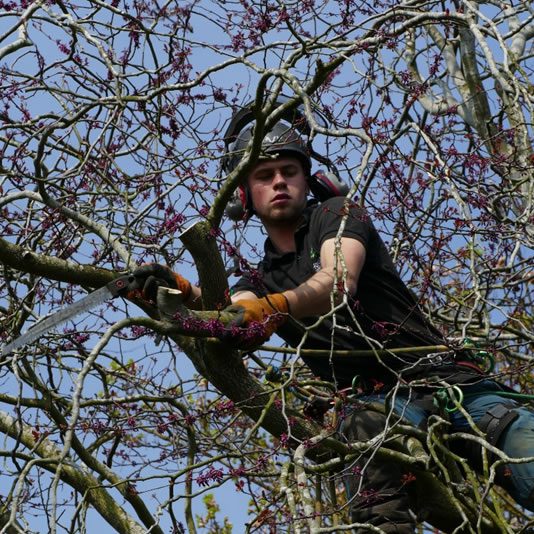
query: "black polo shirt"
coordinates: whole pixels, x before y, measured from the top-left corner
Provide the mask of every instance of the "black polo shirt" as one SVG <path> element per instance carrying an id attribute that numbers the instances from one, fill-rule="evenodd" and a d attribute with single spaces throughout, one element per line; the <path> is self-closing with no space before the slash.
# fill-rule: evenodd
<path id="1" fill-rule="evenodd" d="M 396 270 L 384 244 L 365 211 L 354 203 L 345 208 L 345 198 L 337 197 L 307 208 L 303 214 L 303 221 L 295 233 L 296 252 L 278 254 L 269 239 L 266 240 L 264 258 L 255 272 L 246 273 L 233 287 L 233 292 L 245 290 L 254 292 L 258 297 L 295 288 L 313 276 L 320 268 L 320 250 L 323 242 L 338 235 L 340 224 L 345 220 L 345 226 L 341 235 L 361 242 L 366 250 L 366 257 L 355 295 L 349 295 L 349 306 L 335 313 L 335 317 L 326 318 L 317 326 L 305 333 L 305 329 L 295 321 L 286 322 L 277 332 L 290 346 L 297 347 L 306 335 L 302 348 L 327 349 L 363 349 L 376 348 L 380 345 L 386 348 L 410 347 L 443 344 L 443 337 L 425 318 L 418 306 L 413 295 L 404 284 Z M 302 357 L 314 374 L 343 386 L 350 385 L 354 375 L 383 378 L 386 368 L 373 357 L 364 360 L 354 357 L 314 357 Z M 387 365 L 398 371 L 413 363 L 418 356 L 403 356 L 402 360 L 388 361 Z M 311 316 L 299 320 L 304 326 L 311 326 L 317 322 L 318 317 Z"/>

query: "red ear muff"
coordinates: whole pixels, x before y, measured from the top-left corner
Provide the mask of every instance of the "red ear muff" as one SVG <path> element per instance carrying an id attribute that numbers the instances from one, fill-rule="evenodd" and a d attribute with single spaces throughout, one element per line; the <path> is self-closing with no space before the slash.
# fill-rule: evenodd
<path id="1" fill-rule="evenodd" d="M 248 188 L 242 185 L 234 192 L 234 195 L 225 208 L 225 213 L 231 220 L 236 221 L 247 220 L 253 215 L 253 207 Z"/>
<path id="2" fill-rule="evenodd" d="M 309 185 L 312 195 L 321 202 L 333 197 L 340 196 L 346 196 L 349 191 L 349 187 L 334 174 L 329 172 L 319 171 L 310 177 L 309 181 Z"/>

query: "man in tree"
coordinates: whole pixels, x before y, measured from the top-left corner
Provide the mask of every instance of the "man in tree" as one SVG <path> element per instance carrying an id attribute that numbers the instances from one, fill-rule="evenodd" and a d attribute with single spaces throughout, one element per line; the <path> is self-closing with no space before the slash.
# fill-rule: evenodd
<path id="1" fill-rule="evenodd" d="M 396 413 L 416 426 L 424 427 L 429 415 L 436 411 L 431 394 L 444 390 L 443 384 L 461 384 L 464 395 L 463 406 L 487 437 L 488 442 L 516 459 L 534 454 L 534 414 L 514 401 L 506 398 L 505 388 L 485 377 L 464 351 L 390 353 L 383 357 L 361 358 L 336 355 L 336 350 L 375 349 L 420 348 L 446 344 L 443 335 L 428 322 L 413 295 L 401 280 L 381 239 L 365 211 L 353 202 L 335 194 L 335 187 L 327 183 L 331 198 L 320 203 L 307 200 L 319 177 L 312 175 L 309 147 L 300 130 L 280 121 L 263 139 L 261 156 L 241 187 L 238 205 L 245 217 L 258 216 L 267 233 L 264 257 L 257 272 L 246 273 L 233 288 L 232 305 L 227 310 L 236 314 L 236 324 L 245 328 L 253 326 L 254 342 L 260 344 L 276 331 L 289 345 L 331 351 L 330 356 L 320 358 L 303 355 L 303 359 L 315 375 L 334 384 L 339 391 L 351 390 L 356 401 L 348 405 L 340 430 L 349 442 L 370 440 L 388 428 L 388 415 L 366 408 L 366 401 L 392 406 Z M 393 463 L 378 463 L 369 451 L 346 471 L 353 521 L 374 525 L 389 533 L 414 533 L 416 518 L 411 510 L 403 470 Z M 145 297 L 155 300 L 158 285 L 168 285 L 183 290 L 186 305 L 195 308 L 201 294 L 200 289 L 166 267 L 147 264 L 133 274 L 142 281 Z M 520 504 L 534 511 L 534 463 L 514 463 L 499 471 L 498 483 L 504 486 Z M 226 155 L 225 169 L 230 172 L 238 165 L 254 134 L 253 125 L 238 132 Z M 451 430 L 470 431 L 470 425 L 459 410 L 450 414 Z M 465 445 L 461 452 L 479 462 L 481 449 Z M 394 400 L 387 398 L 395 390 Z"/>

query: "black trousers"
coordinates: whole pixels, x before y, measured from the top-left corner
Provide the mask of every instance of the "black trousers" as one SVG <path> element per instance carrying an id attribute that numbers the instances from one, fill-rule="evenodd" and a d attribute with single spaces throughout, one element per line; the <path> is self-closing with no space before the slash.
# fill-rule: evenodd
<path id="1" fill-rule="evenodd" d="M 347 472 L 344 476 L 350 503 L 352 522 L 366 523 L 380 528 L 388 534 L 413 534 L 415 530 L 415 521 L 409 506 L 409 498 L 406 486 L 405 472 L 395 463 L 373 458 L 371 448 L 368 453 L 364 454 L 351 466 L 347 467 Z M 370 440 L 386 428 L 387 423 L 385 415 L 371 410 L 355 410 L 345 417 L 340 427 L 340 431 L 349 442 Z M 359 534 L 368 533 L 369 529 L 361 527 L 354 531 Z"/>

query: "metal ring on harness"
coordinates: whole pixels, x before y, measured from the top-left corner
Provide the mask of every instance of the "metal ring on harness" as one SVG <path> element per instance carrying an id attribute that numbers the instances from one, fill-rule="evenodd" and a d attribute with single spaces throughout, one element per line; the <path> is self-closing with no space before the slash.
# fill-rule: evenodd
<path id="1" fill-rule="evenodd" d="M 480 366 L 485 373 L 490 373 L 494 370 L 495 362 L 494 356 L 490 353 L 486 351 L 480 350 L 473 355 L 473 359 L 478 363 L 480 362 Z"/>
<path id="2" fill-rule="evenodd" d="M 481 368 L 482 372 L 486 373 L 490 373 L 493 371 L 495 364 L 495 359 L 493 354 L 479 348 L 479 344 L 473 341 L 469 338 L 465 338 L 463 341 L 462 350 L 466 350 L 468 354 L 467 358 L 477 365 Z"/>
<path id="3" fill-rule="evenodd" d="M 438 390 L 435 395 L 437 404 L 447 413 L 455 413 L 458 409 L 458 405 L 462 405 L 464 398 L 464 394 L 461 388 L 457 384 L 449 387 Z"/>

